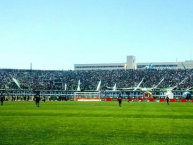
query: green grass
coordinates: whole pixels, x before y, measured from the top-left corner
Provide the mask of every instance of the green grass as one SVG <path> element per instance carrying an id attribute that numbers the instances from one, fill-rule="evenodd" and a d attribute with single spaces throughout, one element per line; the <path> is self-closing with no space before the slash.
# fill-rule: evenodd
<path id="1" fill-rule="evenodd" d="M 74 144 L 80 144 L 84 145 L 91 144 L 102 144 L 106 145 L 110 144 L 121 145 L 126 145 L 130 144 L 141 145 L 147 144 L 148 145 L 183 145 L 181 144 L 189 145 L 193 145 L 193 103 L 171 103 L 168 106 L 166 103 L 146 102 L 123 102 L 122 107 L 118 107 L 118 102 L 78 102 L 69 101 L 65 102 L 40 102 L 40 106 L 39 108 L 35 106 L 35 102 L 4 102 L 4 106 L 0 106 L 0 145 L 37 145 Z"/>

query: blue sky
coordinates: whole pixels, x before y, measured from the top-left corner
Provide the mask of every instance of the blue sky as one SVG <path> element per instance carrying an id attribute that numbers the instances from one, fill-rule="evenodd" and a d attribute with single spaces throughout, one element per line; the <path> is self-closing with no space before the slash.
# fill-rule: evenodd
<path id="1" fill-rule="evenodd" d="M 0 68 L 6 68 L 29 69 L 31 61 L 33 65 L 33 69 L 52 70 L 66 70 L 73 69 L 75 64 L 98 63 L 121 63 L 126 62 L 126 55 L 135 55 L 137 62 L 169 62 L 182 61 L 193 59 L 193 0 L 0 0 Z"/>

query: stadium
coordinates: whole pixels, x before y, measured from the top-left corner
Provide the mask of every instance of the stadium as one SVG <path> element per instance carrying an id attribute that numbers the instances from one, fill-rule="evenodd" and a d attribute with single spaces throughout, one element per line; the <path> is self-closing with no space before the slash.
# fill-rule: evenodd
<path id="1" fill-rule="evenodd" d="M 1 129 L 0 136 L 0 144 L 80 144 L 172 144 L 192 144 L 192 132 L 191 128 L 192 116 L 193 100 L 191 96 L 192 92 L 192 77 L 193 69 L 157 69 L 148 67 L 143 69 L 124 69 L 102 70 L 75 70 L 65 71 L 43 70 L 0 69 L 0 82 L 1 96 L 4 95 L 6 101 L 1 105 L 0 112 Z M 120 94 L 122 97 L 122 102 L 120 107 L 118 107 L 117 99 Z M 37 104 L 37 93 L 39 94 L 41 102 Z M 167 106 L 165 96 L 169 96 L 169 102 Z M 37 108 L 33 102 L 36 102 Z"/>
<path id="2" fill-rule="evenodd" d="M 193 37 L 193 1 L 189 0 L 167 1 L 139 0 L 50 0 L 46 1 L 40 0 L 0 0 L 0 98 L 1 102 L 0 109 L 0 145 L 193 145 L 193 59 L 192 55 Z"/>
<path id="3" fill-rule="evenodd" d="M 89 98 L 95 100 L 94 98 L 100 98 L 110 100 L 109 98 L 117 98 L 120 93 L 121 93 L 124 99 L 128 99 L 128 97 L 134 101 L 134 100 L 143 98 L 149 94 L 150 97 L 145 97 L 152 101 L 158 99 L 165 99 L 166 94 L 170 93 L 169 98 L 173 101 L 178 100 L 185 101 L 191 101 L 192 88 L 193 70 L 193 64 L 191 61 L 179 62 L 174 67 L 174 62 L 162 63 L 136 63 L 136 56 L 127 56 L 127 63 L 123 63 L 121 68 L 118 64 L 111 63 L 113 64 L 74 64 L 74 70 L 65 71 L 43 70 L 33 70 L 31 67 L 29 70 L 9 69 L 0 69 L 0 82 L 0 88 L 2 92 L 6 92 L 6 100 L 12 100 L 13 97 L 17 96 L 17 99 L 23 99 L 27 97 L 33 100 L 34 93 L 38 92 L 48 100 L 57 100 L 62 97 L 66 96 L 69 100 L 77 100 L 77 94 L 80 99 L 84 98 Z M 186 94 L 190 94 L 187 98 Z"/>

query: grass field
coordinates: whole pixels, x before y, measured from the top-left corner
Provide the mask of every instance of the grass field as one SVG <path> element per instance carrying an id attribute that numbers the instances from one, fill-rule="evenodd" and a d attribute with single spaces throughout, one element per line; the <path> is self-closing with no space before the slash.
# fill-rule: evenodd
<path id="1" fill-rule="evenodd" d="M 66 102 L 40 102 L 40 106 L 39 108 L 35 106 L 35 102 L 4 102 L 4 106 L 0 106 L 0 145 L 37 145 L 74 144 L 101 144 L 130 145 L 128 144 L 142 145 L 146 144 L 151 145 L 167 144 L 168 145 L 193 145 L 193 103 L 171 103 L 168 105 L 165 103 L 149 102 L 123 102 L 122 107 L 119 107 L 117 102 L 80 102 L 68 101 Z"/>

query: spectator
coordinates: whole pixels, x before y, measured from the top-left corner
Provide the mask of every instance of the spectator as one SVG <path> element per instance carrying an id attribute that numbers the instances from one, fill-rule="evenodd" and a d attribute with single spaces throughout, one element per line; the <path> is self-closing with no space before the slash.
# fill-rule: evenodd
<path id="1" fill-rule="evenodd" d="M 193 76 L 192 78 L 193 69 L 167 69 L 159 70 L 153 69 L 149 70 L 145 69 L 131 70 L 101 70 L 79 71 L 71 71 L 73 70 L 65 71 L 55 71 L 33 70 L 34 71 L 28 70 L 0 69 L 0 89 L 18 89 L 18 86 L 13 82 L 12 77 L 18 80 L 22 89 L 35 90 L 64 90 L 64 84 L 66 83 L 68 87 L 68 90 L 77 90 L 78 80 L 82 83 L 80 84 L 81 90 L 89 91 L 96 90 L 97 85 L 100 80 L 102 81 L 101 86 L 104 89 L 108 87 L 112 87 L 116 82 L 117 88 L 126 88 L 135 87 L 144 77 L 144 79 L 140 87 L 151 88 L 159 83 L 162 78 L 165 78 L 163 82 L 158 86 L 161 88 L 173 87 L 177 85 L 177 89 L 186 89 L 192 86 L 192 82 Z M 187 77 L 187 79 L 179 85 L 180 82 Z"/>

